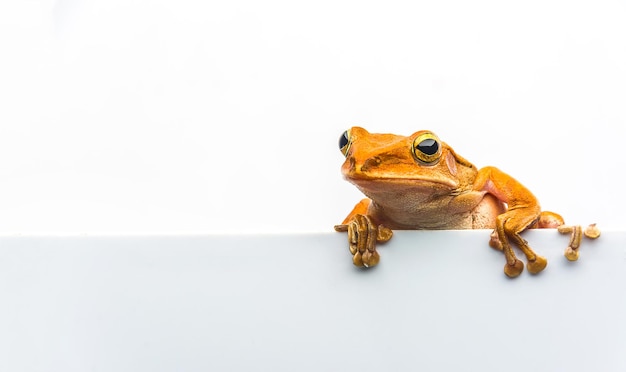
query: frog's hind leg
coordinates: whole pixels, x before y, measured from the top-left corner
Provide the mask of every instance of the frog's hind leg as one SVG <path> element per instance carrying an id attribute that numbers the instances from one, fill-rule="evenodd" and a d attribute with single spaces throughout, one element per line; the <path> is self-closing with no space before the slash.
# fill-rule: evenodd
<path id="1" fill-rule="evenodd" d="M 501 248 L 505 256 L 507 262 L 504 268 L 505 274 L 510 277 L 517 277 L 523 270 L 524 265 L 515 255 L 511 246 L 510 239 L 520 248 L 527 258 L 528 262 L 528 271 L 534 274 L 541 272 L 547 265 L 547 260 L 543 257 L 538 255 L 531 249 L 526 240 L 521 237 L 520 233 L 527 229 L 536 222 L 538 213 L 521 209 L 514 209 L 506 212 L 498 216 L 496 222 L 496 233 L 498 244 L 497 248 Z"/>
<path id="2" fill-rule="evenodd" d="M 510 277 L 516 277 L 520 275 L 523 270 L 524 265 L 515 255 L 511 247 L 505 231 L 505 224 L 508 224 L 509 219 L 507 215 L 510 213 L 505 213 L 498 216 L 496 220 L 496 225 L 495 232 L 498 238 L 498 246 L 503 252 L 507 262 L 504 268 L 505 274 Z"/>

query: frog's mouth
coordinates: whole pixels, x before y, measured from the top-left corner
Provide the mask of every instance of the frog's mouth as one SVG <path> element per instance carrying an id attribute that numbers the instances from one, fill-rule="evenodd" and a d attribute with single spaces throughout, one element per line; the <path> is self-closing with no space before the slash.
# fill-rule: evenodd
<path id="1" fill-rule="evenodd" d="M 436 198 L 456 195 L 458 183 L 429 179 L 383 178 L 370 179 L 364 178 L 349 178 L 348 181 L 352 183 L 366 196 L 382 205 L 396 205 L 396 208 L 401 208 L 401 205 L 408 203 L 425 203 Z"/>
<path id="2" fill-rule="evenodd" d="M 432 191 L 445 189 L 446 190 L 453 190 L 459 188 L 459 183 L 456 179 L 441 177 L 413 177 L 409 178 L 389 177 L 384 177 L 378 176 L 374 178 L 362 175 L 356 176 L 345 175 L 345 178 L 350 182 L 360 188 L 364 188 L 370 190 L 395 188 L 417 190 L 430 190 Z"/>

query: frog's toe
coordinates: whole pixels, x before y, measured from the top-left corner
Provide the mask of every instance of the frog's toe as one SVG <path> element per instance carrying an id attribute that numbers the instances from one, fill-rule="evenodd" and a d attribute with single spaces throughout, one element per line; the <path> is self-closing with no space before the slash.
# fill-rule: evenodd
<path id="1" fill-rule="evenodd" d="M 390 229 L 382 225 L 378 225 L 377 236 L 377 242 L 385 242 L 389 240 L 390 240 L 393 235 L 393 231 Z"/>
<path id="2" fill-rule="evenodd" d="M 537 255 L 535 259 L 536 260 L 530 261 L 527 263 L 527 267 L 528 271 L 532 274 L 536 274 L 542 271 L 546 268 L 547 264 L 547 260 L 544 257 Z"/>
<path id="3" fill-rule="evenodd" d="M 567 247 L 565 251 L 564 256 L 570 261 L 577 261 L 579 257 L 579 254 L 578 249 L 574 249 L 571 247 Z"/>
<path id="4" fill-rule="evenodd" d="M 361 253 L 360 252 L 356 252 L 353 256 L 353 264 L 358 267 L 364 267 L 363 258 Z"/>
<path id="5" fill-rule="evenodd" d="M 584 231 L 584 235 L 588 238 L 592 239 L 596 239 L 600 237 L 601 233 L 599 229 L 596 225 L 596 223 L 593 223 L 588 226 Z"/>
<path id="6" fill-rule="evenodd" d="M 489 243 L 490 247 L 491 247 L 500 251 L 504 250 L 501 242 L 498 236 L 496 231 L 495 231 L 490 235 L 490 239 Z"/>
<path id="7" fill-rule="evenodd" d="M 518 276 L 522 273 L 524 266 L 523 262 L 518 259 L 516 259 L 513 265 L 507 263 L 504 267 L 504 272 L 508 277 L 513 278 Z"/>
<path id="8" fill-rule="evenodd" d="M 350 244 L 349 249 L 351 254 L 354 255 L 358 253 L 358 246 L 357 248 L 356 244 Z"/>
<path id="9" fill-rule="evenodd" d="M 363 266 L 367 267 L 371 267 L 375 266 L 379 263 L 380 259 L 380 257 L 377 251 L 367 251 L 363 253 L 362 258 Z"/>
<path id="10" fill-rule="evenodd" d="M 366 215 L 356 214 L 348 224 L 348 240 L 350 252 L 353 256 L 353 264 L 358 267 L 372 267 L 378 264 L 380 260 L 380 256 L 376 250 L 376 245 L 377 241 L 382 242 L 389 240 L 392 235 L 392 231 L 382 225 L 378 227 L 372 222 L 370 218 Z"/>

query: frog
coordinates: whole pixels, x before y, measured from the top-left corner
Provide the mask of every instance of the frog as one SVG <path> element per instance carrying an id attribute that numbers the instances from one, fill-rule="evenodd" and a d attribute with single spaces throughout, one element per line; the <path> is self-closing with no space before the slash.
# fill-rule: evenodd
<path id="1" fill-rule="evenodd" d="M 526 257 L 526 267 L 529 273 L 538 274 L 547 267 L 547 259 L 535 252 L 521 235 L 526 229 L 543 228 L 552 228 L 571 235 L 565 255 L 571 262 L 577 260 L 582 234 L 582 227 L 565 225 L 563 217 L 557 213 L 542 210 L 537 198 L 528 188 L 508 174 L 493 166 L 479 168 L 458 154 L 431 130 L 420 130 L 409 136 L 391 134 L 371 133 L 361 127 L 356 126 L 346 130 L 339 138 L 339 148 L 345 159 L 341 167 L 343 177 L 358 188 L 366 197 L 359 202 L 342 222 L 333 228 L 339 232 L 347 232 L 349 248 L 354 266 L 366 268 L 376 266 L 380 260 L 377 244 L 389 241 L 393 235 L 393 230 L 442 230 L 493 229 L 488 245 L 503 252 L 505 258 L 504 273 L 511 278 L 517 277 L 524 271 L 524 263 L 514 254 L 513 245 L 517 246 Z M 592 238 L 599 236 L 599 231 L 593 223 L 585 231 L 585 236 Z"/>

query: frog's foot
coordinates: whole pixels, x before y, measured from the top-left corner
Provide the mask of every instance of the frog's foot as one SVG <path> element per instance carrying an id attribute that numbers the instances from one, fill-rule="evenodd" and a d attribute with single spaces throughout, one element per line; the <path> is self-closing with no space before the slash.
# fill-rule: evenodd
<path id="1" fill-rule="evenodd" d="M 514 259 L 516 260 L 511 264 L 507 263 L 504 267 L 504 272 L 508 277 L 513 278 L 514 278 L 518 276 L 523 272 L 524 266 L 523 262 L 518 259 Z"/>
<path id="2" fill-rule="evenodd" d="M 579 253 L 578 249 L 573 249 L 573 248 L 569 246 L 565 249 L 564 256 L 570 261 L 577 261 L 579 257 Z"/>
<path id="3" fill-rule="evenodd" d="M 521 209 L 516 211 L 509 211 L 497 217 L 496 222 L 496 233 L 497 239 L 501 246 L 507 262 L 504 269 L 505 274 L 510 277 L 516 277 L 521 274 L 524 265 L 515 255 L 511 246 L 511 242 L 517 245 L 527 258 L 527 265 L 528 271 L 532 274 L 536 274 L 544 270 L 547 266 L 547 260 L 543 257 L 536 254 L 528 244 L 528 242 L 521 237 L 520 233 L 527 229 L 536 219 L 532 213 L 520 213 Z"/>
<path id="4" fill-rule="evenodd" d="M 519 234 L 515 234 L 513 239 L 520 249 L 523 252 L 527 259 L 527 268 L 529 273 L 533 274 L 537 274 L 544 270 L 547 266 L 548 262 L 546 258 L 535 253 L 530 247 L 526 241 Z"/>
<path id="5" fill-rule="evenodd" d="M 523 272 L 524 266 L 523 262 L 516 258 L 509 245 L 505 254 L 507 258 L 507 263 L 504 268 L 505 273 L 508 277 L 513 278 L 518 276 Z M 537 255 L 533 252 L 527 264 L 527 268 L 529 272 L 534 274 L 543 270 L 547 265 L 547 260 L 543 257 Z M 489 244 L 493 248 L 501 251 L 505 251 L 505 249 L 500 239 L 499 239 L 496 230 L 491 235 Z"/>
<path id="6" fill-rule="evenodd" d="M 596 239 L 600 237 L 601 233 L 599 229 L 596 225 L 596 223 L 592 223 L 594 224 L 590 224 L 586 229 L 585 227 L 584 233 L 585 237 L 592 239 Z"/>
<path id="7" fill-rule="evenodd" d="M 592 239 L 596 239 L 600 236 L 600 232 L 595 223 L 590 225 L 583 231 L 582 227 L 579 225 L 572 226 L 564 225 L 558 227 L 558 232 L 562 234 L 570 234 L 570 240 L 569 244 L 564 253 L 564 256 L 570 261 L 574 261 L 578 260 L 579 256 L 579 250 L 581 243 L 583 235 L 588 238 Z"/>
<path id="8" fill-rule="evenodd" d="M 373 267 L 379 263 L 380 257 L 376 249 L 376 243 L 388 241 L 392 236 L 392 231 L 382 225 L 376 226 L 367 215 L 359 214 L 355 214 L 347 224 L 334 226 L 336 231 L 347 231 L 350 252 L 353 256 L 353 262 L 355 266 L 362 267 Z"/>
<path id="9" fill-rule="evenodd" d="M 535 255 L 535 259 L 531 261 L 531 260 L 528 261 L 527 266 L 528 271 L 532 274 L 536 274 L 542 271 L 546 268 L 547 264 L 547 259 L 541 256 L 537 255 Z"/>
<path id="10" fill-rule="evenodd" d="M 491 233 L 490 237 L 489 246 L 497 250 L 501 251 L 503 250 L 503 246 L 499 238 L 496 230 L 495 230 Z"/>
<path id="11" fill-rule="evenodd" d="M 564 253 L 564 256 L 570 261 L 574 261 L 578 260 L 579 256 L 578 250 L 582 239 L 582 235 L 583 235 L 581 226 L 578 225 L 574 226 L 565 225 L 561 225 L 557 229 L 559 233 L 564 234 L 570 234 L 570 240 L 569 244 Z"/>

